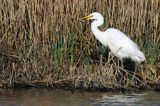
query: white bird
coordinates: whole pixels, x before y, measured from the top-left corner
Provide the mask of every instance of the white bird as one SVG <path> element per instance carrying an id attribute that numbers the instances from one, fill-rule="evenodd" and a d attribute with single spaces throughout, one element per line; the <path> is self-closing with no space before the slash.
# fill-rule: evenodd
<path id="1" fill-rule="evenodd" d="M 107 47 L 108 46 L 111 51 L 111 53 L 122 60 L 124 58 L 130 58 L 134 61 L 140 63 L 144 61 L 145 61 L 145 57 L 143 52 L 140 51 L 136 43 L 135 43 L 128 37 L 122 32 L 117 29 L 113 28 L 110 28 L 103 32 L 98 29 L 98 27 L 102 25 L 104 23 L 104 19 L 102 15 L 100 13 L 96 12 L 93 13 L 87 16 L 82 18 L 84 21 L 84 19 L 88 20 L 92 19 L 94 20 L 91 24 L 91 29 L 94 35 L 102 44 L 103 45 Z"/>

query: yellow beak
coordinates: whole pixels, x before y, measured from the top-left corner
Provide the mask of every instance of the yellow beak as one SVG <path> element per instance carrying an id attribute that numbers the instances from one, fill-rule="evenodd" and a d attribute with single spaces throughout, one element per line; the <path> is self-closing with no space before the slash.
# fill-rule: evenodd
<path id="1" fill-rule="evenodd" d="M 93 15 L 90 15 L 86 16 L 80 19 L 83 20 L 89 20 L 93 18 Z"/>

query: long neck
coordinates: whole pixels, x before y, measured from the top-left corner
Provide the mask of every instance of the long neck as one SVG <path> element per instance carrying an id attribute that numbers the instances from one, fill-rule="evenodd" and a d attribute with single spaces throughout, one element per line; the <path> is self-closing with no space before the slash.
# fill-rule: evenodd
<path id="1" fill-rule="evenodd" d="M 103 32 L 102 32 L 97 28 L 100 26 L 104 23 L 104 21 L 102 17 L 100 20 L 94 20 L 91 24 L 91 29 L 95 37 L 99 40 L 100 40 L 99 37 L 100 36 L 101 36 Z"/>

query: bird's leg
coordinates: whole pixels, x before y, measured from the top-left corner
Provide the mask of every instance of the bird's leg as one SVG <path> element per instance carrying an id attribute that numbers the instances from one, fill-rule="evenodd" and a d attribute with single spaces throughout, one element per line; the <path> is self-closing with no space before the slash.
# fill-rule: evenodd
<path id="1" fill-rule="evenodd" d="M 122 71 L 121 72 L 123 76 L 123 83 L 122 83 L 125 89 L 126 87 L 127 89 L 128 83 L 128 75 L 127 71 L 125 71 L 123 63 L 124 63 L 124 59 L 122 57 L 120 60 L 120 64 L 122 68 Z"/>
<path id="2" fill-rule="evenodd" d="M 120 47 L 116 52 L 115 54 L 116 54 L 124 47 Z M 122 66 L 123 69 L 123 58 L 120 59 Z M 118 60 L 118 67 L 120 63 L 119 62 Z"/>
<path id="3" fill-rule="evenodd" d="M 108 59 L 107 63 L 109 63 L 114 57 L 110 51 L 109 53 Z M 115 53 L 116 54 L 124 47 L 120 47 Z M 119 60 L 118 62 L 118 67 L 119 65 Z"/>
<path id="4" fill-rule="evenodd" d="M 108 56 L 107 64 L 108 63 L 110 62 L 110 55 L 111 55 L 109 51 Z"/>
<path id="5" fill-rule="evenodd" d="M 123 70 L 119 70 L 120 74 L 121 72 L 122 78 L 121 85 L 124 86 L 125 89 L 128 85 L 128 80 L 127 82 L 128 74 Z M 122 67 L 124 70 L 123 62 L 123 58 L 121 56 L 119 61 L 118 59 L 118 67 Z M 120 53 L 120 50 L 124 47 L 120 47 L 116 52 L 116 55 L 119 51 Z"/>
<path id="6" fill-rule="evenodd" d="M 110 51 L 109 53 L 108 59 L 107 63 L 109 63 L 114 57 Z"/>
<path id="7" fill-rule="evenodd" d="M 132 81 L 133 81 L 135 82 L 134 83 L 136 84 L 134 85 L 139 85 L 139 81 L 137 80 L 135 80 L 135 81 L 134 80 L 134 79 L 139 79 L 140 81 L 141 77 L 140 79 L 139 74 L 137 74 L 137 68 L 138 64 L 135 64 L 135 69 L 134 73 L 132 77 Z"/>
<path id="8" fill-rule="evenodd" d="M 123 69 L 124 67 L 123 62 L 123 58 L 121 59 L 120 59 L 122 67 Z"/>

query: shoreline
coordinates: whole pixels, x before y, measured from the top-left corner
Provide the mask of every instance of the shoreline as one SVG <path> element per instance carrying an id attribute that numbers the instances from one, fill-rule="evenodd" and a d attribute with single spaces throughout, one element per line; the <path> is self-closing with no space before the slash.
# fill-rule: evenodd
<path id="1" fill-rule="evenodd" d="M 118 93 L 122 92 L 120 93 L 131 92 L 141 92 L 149 90 L 152 91 L 160 92 L 160 84 L 149 84 L 147 85 L 148 87 L 143 86 L 138 88 L 137 88 L 133 86 L 128 86 L 128 88 L 120 87 L 116 87 L 112 88 L 108 87 L 96 87 L 94 86 L 86 88 L 82 86 L 75 87 L 73 84 L 67 84 L 69 83 L 65 84 L 66 83 L 62 84 L 58 84 L 48 85 L 47 84 L 42 82 L 28 83 L 13 83 L 12 86 L 9 86 L 6 82 L 5 84 L 1 82 L 0 83 L 0 89 L 12 89 L 10 90 L 19 89 L 41 89 L 41 88 L 54 90 L 56 89 L 60 89 L 69 91 L 73 92 L 77 90 L 80 91 L 95 92 L 109 92 Z"/>

